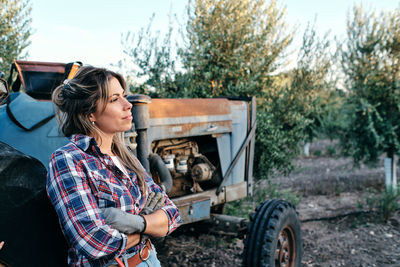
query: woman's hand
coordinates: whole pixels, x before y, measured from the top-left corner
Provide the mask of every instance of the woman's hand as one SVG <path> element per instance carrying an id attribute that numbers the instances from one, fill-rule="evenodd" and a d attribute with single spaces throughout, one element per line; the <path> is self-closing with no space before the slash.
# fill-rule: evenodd
<path id="1" fill-rule="evenodd" d="M 0 250 L 1 250 L 4 244 L 4 241 L 1 241 L 0 244 Z"/>
<path id="2" fill-rule="evenodd" d="M 146 222 L 144 218 L 140 215 L 134 215 L 123 211 L 117 208 L 110 207 L 108 208 L 101 209 L 103 213 L 104 219 L 105 217 L 105 222 L 114 228 L 126 234 L 141 233 L 145 230 L 146 226 Z"/>
<path id="3" fill-rule="evenodd" d="M 148 198 L 144 207 L 140 213 L 141 214 L 147 215 L 150 214 L 164 206 L 165 202 L 165 198 L 164 198 L 162 193 L 160 192 L 156 192 L 158 193 L 151 192 Z"/>
<path id="4" fill-rule="evenodd" d="M 112 207 L 106 208 L 101 209 L 106 223 L 119 231 L 127 234 L 140 233 L 144 232 L 148 234 L 157 236 L 161 236 L 165 235 L 164 230 L 165 220 L 166 218 L 166 226 L 167 230 L 165 232 L 168 230 L 168 219 L 164 211 L 156 212 L 165 204 L 165 199 L 160 191 L 157 193 L 151 192 L 146 202 L 145 206 L 140 213 L 141 215 L 134 215 L 123 211 L 117 208 Z M 149 223 L 149 228 L 147 227 L 147 223 Z M 141 216 L 142 214 L 146 216 Z"/>

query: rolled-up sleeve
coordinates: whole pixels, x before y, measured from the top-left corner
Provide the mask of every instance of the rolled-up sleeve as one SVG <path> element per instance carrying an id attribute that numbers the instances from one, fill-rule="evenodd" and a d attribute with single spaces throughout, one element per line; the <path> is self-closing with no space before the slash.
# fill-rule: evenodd
<path id="1" fill-rule="evenodd" d="M 58 215 L 60 224 L 63 232 L 72 249 L 79 251 L 77 254 L 93 260 L 103 258 L 108 260 L 120 255 L 125 249 L 127 240 L 127 236 L 105 224 L 104 220 L 98 208 L 96 200 L 93 194 L 85 172 L 78 162 L 74 159 L 72 155 L 66 151 L 56 151 L 52 156 L 50 161 L 46 187 L 48 195 Z"/>
<path id="2" fill-rule="evenodd" d="M 182 222 L 178 208 L 175 205 L 169 198 L 165 192 L 155 183 L 154 182 L 151 177 L 147 176 L 146 181 L 147 187 L 148 185 L 149 193 L 152 192 L 158 193 L 156 192 L 162 192 L 163 195 L 165 199 L 165 204 L 161 209 L 167 214 L 168 218 L 168 230 L 167 235 L 171 233 L 182 224 Z"/>

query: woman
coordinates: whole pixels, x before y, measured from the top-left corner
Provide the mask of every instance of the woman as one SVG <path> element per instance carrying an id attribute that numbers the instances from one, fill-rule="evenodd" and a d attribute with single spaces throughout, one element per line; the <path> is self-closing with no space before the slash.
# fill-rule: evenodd
<path id="1" fill-rule="evenodd" d="M 156 257 L 155 250 L 147 236 L 161 237 L 170 233 L 178 227 L 181 221 L 177 208 L 147 174 L 139 162 L 124 145 L 122 140 L 123 132 L 129 130 L 132 125 L 131 104 L 127 101 L 125 93 L 126 85 L 122 76 L 108 70 L 84 65 L 78 72 L 74 78 L 66 81 L 53 92 L 53 101 L 57 107 L 63 133 L 70 138 L 70 143 L 54 152 L 50 161 L 46 187 L 49 197 L 57 212 L 62 230 L 69 244 L 68 261 L 69 266 L 110 266 L 130 263 L 129 267 L 134 266 L 159 266 L 160 264 Z"/>

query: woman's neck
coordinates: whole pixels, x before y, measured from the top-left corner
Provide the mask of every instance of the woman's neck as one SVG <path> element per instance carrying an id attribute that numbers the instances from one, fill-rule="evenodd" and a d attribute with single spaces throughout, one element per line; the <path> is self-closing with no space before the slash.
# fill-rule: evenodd
<path id="1" fill-rule="evenodd" d="M 113 154 L 112 149 L 113 136 L 101 136 L 101 139 L 100 137 L 98 141 L 97 137 L 96 140 L 102 153 L 104 154 L 108 154 L 110 156 L 114 156 L 114 152 Z"/>

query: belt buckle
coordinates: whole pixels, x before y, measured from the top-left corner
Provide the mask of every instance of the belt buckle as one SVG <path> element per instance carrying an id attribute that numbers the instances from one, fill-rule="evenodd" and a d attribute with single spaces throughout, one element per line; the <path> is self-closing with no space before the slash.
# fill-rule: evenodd
<path id="1" fill-rule="evenodd" d="M 139 257 L 142 261 L 146 261 L 149 257 L 150 256 L 150 252 L 151 248 L 148 247 L 149 243 L 150 242 L 146 242 L 145 246 L 141 248 L 141 250 L 139 252 Z M 144 252 L 147 247 L 147 256 L 143 257 L 142 254 Z"/>

